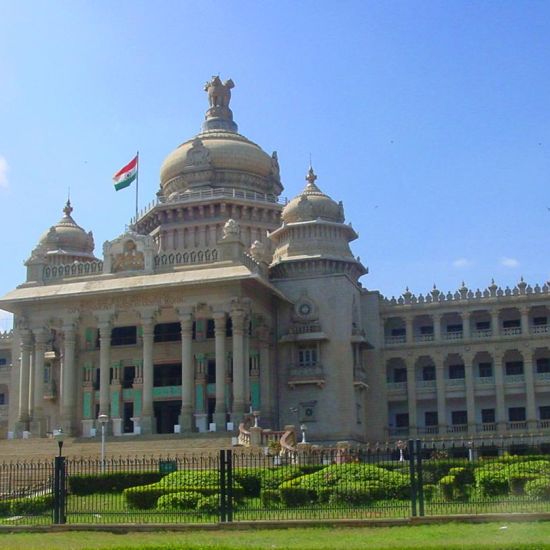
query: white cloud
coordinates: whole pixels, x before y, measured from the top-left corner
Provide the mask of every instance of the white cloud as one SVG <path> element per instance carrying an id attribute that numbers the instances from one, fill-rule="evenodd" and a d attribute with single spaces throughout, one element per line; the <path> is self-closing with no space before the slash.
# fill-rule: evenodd
<path id="1" fill-rule="evenodd" d="M 506 257 L 502 257 L 500 260 L 500 265 L 504 266 L 505 267 L 514 268 L 519 267 L 520 263 L 517 259 L 513 258 Z"/>
<path id="2" fill-rule="evenodd" d="M 8 186 L 7 171 L 8 173 L 9 167 L 7 161 L 4 157 L 0 155 L 0 188 L 7 188 Z"/>
<path id="3" fill-rule="evenodd" d="M 472 261 L 471 261 L 466 258 L 458 258 L 452 262 L 453 267 L 460 268 L 464 268 L 468 267 L 472 265 Z"/>

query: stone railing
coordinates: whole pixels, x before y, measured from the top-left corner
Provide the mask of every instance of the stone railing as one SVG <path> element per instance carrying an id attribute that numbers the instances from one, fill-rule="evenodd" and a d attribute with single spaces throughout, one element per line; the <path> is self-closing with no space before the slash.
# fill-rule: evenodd
<path id="1" fill-rule="evenodd" d="M 530 329 L 531 334 L 546 334 L 550 332 L 550 325 L 545 324 L 547 325 L 540 325 L 532 326 Z"/>
<path id="2" fill-rule="evenodd" d="M 451 378 L 445 380 L 446 384 L 446 386 L 455 387 L 464 387 L 465 385 L 465 379 L 463 378 Z"/>
<path id="3" fill-rule="evenodd" d="M 451 341 L 454 340 L 462 340 L 463 338 L 463 332 L 461 331 L 454 331 L 450 332 L 445 332 L 441 335 L 443 340 Z"/>
<path id="4" fill-rule="evenodd" d="M 8 341 L 6 340 L 10 340 L 13 338 L 14 332 L 13 330 L 9 330 L 5 331 L 0 331 L 0 341 L 3 340 Z"/>
<path id="5" fill-rule="evenodd" d="M 505 336 L 514 336 L 521 335 L 522 331 L 521 327 L 508 327 L 502 329 L 502 335 Z"/>
<path id="6" fill-rule="evenodd" d="M 387 382 L 387 390 L 390 391 L 405 391 L 407 388 L 407 382 Z"/>
<path id="7" fill-rule="evenodd" d="M 479 339 L 490 338 L 492 335 L 492 329 L 481 329 L 479 330 L 473 330 L 471 333 L 471 337 L 475 339 Z"/>
<path id="8" fill-rule="evenodd" d="M 510 431 L 514 431 L 523 430 L 523 431 L 527 430 L 528 426 L 526 421 L 512 421 L 508 422 L 507 426 Z"/>
<path id="9" fill-rule="evenodd" d="M 318 364 L 303 366 L 294 364 L 290 364 L 287 369 L 287 383 L 291 386 L 297 385 L 314 384 L 321 386 L 325 384 L 325 377 L 323 365 L 319 363 Z"/>
<path id="10" fill-rule="evenodd" d="M 523 383 L 525 379 L 523 374 L 517 374 L 515 375 L 505 375 L 504 379 L 505 383 Z"/>
<path id="11" fill-rule="evenodd" d="M 160 196 L 156 201 L 152 201 L 139 212 L 137 217 L 131 218 L 131 223 L 134 224 L 146 215 L 158 205 L 167 204 L 174 205 L 182 203 L 189 203 L 198 202 L 214 198 L 223 198 L 244 200 L 256 202 L 280 204 L 287 204 L 287 199 L 278 197 L 272 194 L 265 194 L 231 188 L 218 188 L 216 189 L 208 189 L 184 192 L 171 195 L 169 199 Z"/>
<path id="12" fill-rule="evenodd" d="M 550 429 L 550 420 L 548 419 L 544 419 L 546 420 L 539 420 L 537 421 L 537 425 L 538 429 Z"/>
<path id="13" fill-rule="evenodd" d="M 550 381 L 550 372 L 545 372 L 547 373 L 535 373 L 535 379 L 538 381 Z"/>
<path id="14" fill-rule="evenodd" d="M 250 447 L 251 443 L 250 433 L 249 429 L 248 429 L 245 421 L 244 421 L 239 424 L 239 432 L 237 440 L 239 445 L 245 446 L 246 447 Z"/>
<path id="15" fill-rule="evenodd" d="M 549 294 L 550 290 L 548 283 L 542 285 L 536 284 L 533 287 L 522 280 L 511 289 L 507 285 L 504 289 L 493 283 L 483 291 L 479 289 L 474 291 L 464 286 L 454 292 L 442 292 L 434 287 L 429 293 L 416 295 L 412 293 L 407 289 L 400 297 L 383 298 L 383 304 L 387 306 L 413 305 L 420 304 L 428 304 L 446 302 L 464 302 L 481 301 L 486 299 L 503 298 L 514 296 L 533 296 Z"/>
<path id="16" fill-rule="evenodd" d="M 447 433 L 463 433 L 467 432 L 468 426 L 467 424 L 457 424 L 453 425 L 447 426 Z"/>
<path id="17" fill-rule="evenodd" d="M 414 341 L 419 343 L 426 342 L 430 342 L 434 341 L 434 334 L 422 334 L 420 335 L 415 335 L 414 337 Z"/>
<path id="18" fill-rule="evenodd" d="M 95 275 L 103 273 L 103 261 L 99 260 L 93 260 L 95 261 L 81 262 L 76 261 L 70 264 L 66 264 L 47 266 L 43 267 L 42 275 L 43 281 L 56 280 L 60 280 L 65 278 Z"/>
<path id="19" fill-rule="evenodd" d="M 196 249 L 176 251 L 166 252 L 155 255 L 154 260 L 154 264 L 155 268 L 170 267 L 180 265 L 193 264 L 208 263 L 218 261 L 219 253 L 216 248 L 207 248 L 205 249 Z"/>
<path id="20" fill-rule="evenodd" d="M 476 377 L 475 380 L 475 385 L 484 386 L 490 385 L 494 385 L 495 381 L 493 376 L 488 376 L 490 377 Z"/>
<path id="21" fill-rule="evenodd" d="M 477 432 L 481 433 L 488 432 L 495 432 L 497 429 L 497 424 L 494 422 L 486 423 L 488 422 L 484 423 L 478 424 L 476 428 Z"/>
<path id="22" fill-rule="evenodd" d="M 416 383 L 416 387 L 419 389 L 435 389 L 436 387 L 436 380 L 434 379 L 432 380 L 417 380 Z"/>
<path id="23" fill-rule="evenodd" d="M 321 325 L 317 322 L 310 323 L 296 323 L 291 326 L 288 330 L 288 334 L 301 334 L 314 333 L 321 332 Z"/>
<path id="24" fill-rule="evenodd" d="M 404 335 L 400 335 L 398 336 L 387 336 L 385 337 L 385 341 L 386 345 L 393 345 L 406 343 L 406 336 Z"/>

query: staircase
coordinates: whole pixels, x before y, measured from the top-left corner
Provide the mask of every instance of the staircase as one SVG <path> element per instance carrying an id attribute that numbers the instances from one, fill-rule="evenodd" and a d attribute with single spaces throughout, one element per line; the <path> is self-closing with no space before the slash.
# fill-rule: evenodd
<path id="1" fill-rule="evenodd" d="M 190 454 L 211 454 L 223 449 L 232 448 L 231 433 L 198 433 L 189 435 L 173 434 L 110 437 L 106 437 L 105 453 L 106 457 L 163 457 Z M 0 462 L 8 462 L 51 459 L 59 452 L 57 441 L 51 438 L 0 440 Z M 65 438 L 62 451 L 64 456 L 71 457 L 99 457 L 101 450 L 101 437 L 93 438 Z"/>

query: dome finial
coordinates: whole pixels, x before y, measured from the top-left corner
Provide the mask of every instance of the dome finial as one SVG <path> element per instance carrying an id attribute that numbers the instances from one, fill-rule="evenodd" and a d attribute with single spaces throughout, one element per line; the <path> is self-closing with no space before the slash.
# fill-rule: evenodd
<path id="1" fill-rule="evenodd" d="M 63 210 L 64 214 L 69 218 L 73 210 L 72 205 L 71 207 L 70 197 L 69 197 Z"/>
<path id="2" fill-rule="evenodd" d="M 305 178 L 309 185 L 314 185 L 317 178 L 317 176 L 314 172 L 313 168 L 311 165 L 311 160 L 310 162 L 310 166 L 307 174 Z"/>
<path id="3" fill-rule="evenodd" d="M 235 85 L 233 81 L 229 79 L 222 83 L 219 75 L 214 75 L 209 82 L 205 82 L 204 90 L 208 93 L 209 108 L 206 113 L 205 120 L 203 124 L 203 131 L 212 130 L 223 130 L 233 132 L 237 132 L 238 128 L 236 124 L 233 120 L 233 114 L 229 106 L 231 98 L 231 90 Z"/>

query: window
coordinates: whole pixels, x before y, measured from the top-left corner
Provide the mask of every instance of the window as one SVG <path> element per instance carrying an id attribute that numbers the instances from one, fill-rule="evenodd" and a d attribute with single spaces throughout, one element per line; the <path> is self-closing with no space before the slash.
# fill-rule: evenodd
<path id="1" fill-rule="evenodd" d="M 539 409 L 539 416 L 540 420 L 550 420 L 550 406 L 540 406 Z"/>
<path id="2" fill-rule="evenodd" d="M 481 421 L 483 424 L 494 423 L 495 421 L 495 410 L 494 408 L 490 408 L 488 409 L 482 409 L 481 412 Z"/>
<path id="3" fill-rule="evenodd" d="M 314 348 L 302 348 L 298 350 L 298 363 L 300 367 L 316 366 L 317 362 L 317 350 Z"/>
<path id="4" fill-rule="evenodd" d="M 181 374 L 181 365 L 179 362 L 174 364 L 170 364 L 154 365 L 154 380 L 153 382 L 155 387 L 174 386 L 180 386 L 182 381 Z"/>
<path id="5" fill-rule="evenodd" d="M 215 383 L 216 381 L 216 364 L 215 360 L 208 360 L 207 367 L 207 382 L 208 384 Z"/>
<path id="6" fill-rule="evenodd" d="M 392 329 L 391 330 L 391 336 L 405 336 L 406 334 L 406 329 L 404 328 L 394 328 Z"/>
<path id="7" fill-rule="evenodd" d="M 533 320 L 533 325 L 536 326 L 546 326 L 547 324 L 547 317 L 545 316 L 540 316 L 538 317 L 534 317 Z"/>
<path id="8" fill-rule="evenodd" d="M 98 368 L 96 368 L 95 372 L 95 376 L 93 384 L 93 389 L 95 390 L 99 390 L 100 386 L 100 369 Z"/>
<path id="9" fill-rule="evenodd" d="M 518 328 L 522 325 L 520 319 L 515 319 L 513 320 L 507 320 L 503 321 L 502 326 L 504 328 Z"/>
<path id="10" fill-rule="evenodd" d="M 449 379 L 464 379 L 465 377 L 465 370 L 464 365 L 450 365 L 449 368 Z"/>
<path id="11" fill-rule="evenodd" d="M 133 366 L 125 366 L 123 369 L 123 374 L 122 387 L 126 389 L 131 388 L 132 388 L 135 376 L 135 367 Z"/>
<path id="12" fill-rule="evenodd" d="M 428 427 L 433 426 L 437 426 L 438 424 L 438 415 L 437 411 L 428 411 L 424 413 L 425 426 Z"/>
<path id="13" fill-rule="evenodd" d="M 0 366 L 4 366 L 7 365 L 7 359 L 5 358 L 0 358 Z"/>
<path id="14" fill-rule="evenodd" d="M 508 361 L 510 362 L 506 362 L 505 369 L 506 376 L 521 375 L 524 373 L 523 366 L 523 361 Z"/>
<path id="15" fill-rule="evenodd" d="M 407 380 L 407 369 L 405 368 L 394 368 L 393 373 L 393 382 L 399 383 L 402 382 L 406 382 Z"/>
<path id="16" fill-rule="evenodd" d="M 508 409 L 508 413 L 509 421 L 512 422 L 522 422 L 526 420 L 526 414 L 525 407 L 511 407 Z"/>
<path id="17" fill-rule="evenodd" d="M 451 419 L 452 425 L 463 425 L 467 424 L 467 411 L 465 410 L 460 410 L 458 411 L 452 411 L 451 414 Z"/>
<path id="18" fill-rule="evenodd" d="M 227 320 L 226 327 L 226 337 L 232 337 L 232 320 L 230 316 Z"/>
<path id="19" fill-rule="evenodd" d="M 423 335 L 433 335 L 434 331 L 434 330 L 433 326 L 421 326 L 420 329 L 420 334 Z"/>
<path id="20" fill-rule="evenodd" d="M 436 373 L 435 366 L 431 365 L 422 368 L 422 380 L 427 381 L 432 381 L 436 379 Z"/>
<path id="21" fill-rule="evenodd" d="M 174 322 L 172 323 L 164 323 L 156 324 L 154 330 L 154 342 L 162 342 L 181 341 L 181 326 L 179 322 Z"/>
<path id="22" fill-rule="evenodd" d="M 490 329 L 490 321 L 477 321 L 475 327 L 476 325 L 476 330 L 486 330 Z"/>
<path id="23" fill-rule="evenodd" d="M 479 363 L 478 367 L 479 377 L 482 378 L 488 378 L 493 376 L 493 372 L 492 363 L 488 362 L 481 362 L 483 363 Z"/>
<path id="24" fill-rule="evenodd" d="M 7 402 L 6 395 L 4 393 L 0 393 L 0 405 L 4 405 L 8 403 Z"/>
<path id="25" fill-rule="evenodd" d="M 209 319 L 207 320 L 206 333 L 206 338 L 208 339 L 215 338 L 215 324 L 214 319 Z"/>
<path id="26" fill-rule="evenodd" d="M 409 414 L 407 413 L 397 413 L 395 416 L 395 424 L 396 428 L 405 428 L 409 426 Z"/>
<path id="27" fill-rule="evenodd" d="M 539 373 L 550 373 L 550 359 L 548 358 L 540 358 L 536 360 L 536 372 Z"/>
<path id="28" fill-rule="evenodd" d="M 447 333 L 449 333 L 462 332 L 463 328 L 462 324 L 448 324 L 446 328 Z"/>
<path id="29" fill-rule="evenodd" d="M 137 326 L 127 326 L 125 327 L 116 327 L 112 329 L 111 336 L 111 345 L 116 346 L 135 345 L 137 342 Z"/>

